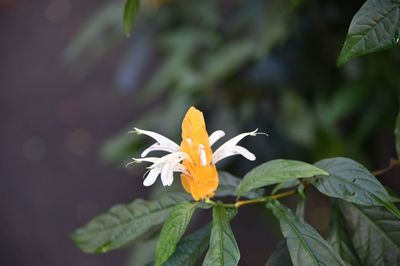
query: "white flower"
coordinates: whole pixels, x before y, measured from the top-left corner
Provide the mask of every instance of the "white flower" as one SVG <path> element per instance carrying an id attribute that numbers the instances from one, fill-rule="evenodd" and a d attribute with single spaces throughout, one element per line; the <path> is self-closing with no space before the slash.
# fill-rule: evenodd
<path id="1" fill-rule="evenodd" d="M 167 138 L 155 132 L 135 128 L 131 133 L 143 134 L 153 138 L 156 142 L 148 148 L 143 151 L 141 155 L 142 158 L 132 158 L 134 162 L 148 162 L 152 163 L 148 168 L 149 170 L 146 174 L 143 184 L 146 186 L 151 186 L 156 180 L 160 174 L 163 186 L 170 186 L 173 181 L 173 177 L 174 171 L 188 175 L 188 171 L 181 162 L 184 160 L 190 160 L 192 159 L 189 154 L 181 150 L 179 145 Z M 248 136 L 255 136 L 258 134 L 256 129 L 255 131 L 240 134 L 221 145 L 212 155 L 211 161 L 214 165 L 222 159 L 235 155 L 241 155 L 247 159 L 252 161 L 256 159 L 255 155 L 243 147 L 236 144 L 244 138 Z M 225 135 L 224 131 L 218 130 L 211 134 L 208 139 L 210 147 L 211 146 Z M 207 161 L 204 144 L 199 144 L 198 154 L 199 154 L 202 166 L 205 166 Z M 164 151 L 169 153 L 167 155 L 160 157 L 146 157 L 151 151 Z M 190 142 L 194 140 L 188 138 L 186 141 Z"/>
<path id="2" fill-rule="evenodd" d="M 164 186 L 170 186 L 174 178 L 174 173 L 181 173 L 181 182 L 184 190 L 191 194 L 195 201 L 206 199 L 214 196 L 219 184 L 218 172 L 215 164 L 225 158 L 235 155 L 241 155 L 250 160 L 255 160 L 255 155 L 243 147 L 237 144 L 244 138 L 248 136 L 257 136 L 257 130 L 250 132 L 240 134 L 223 144 L 213 152 L 212 147 L 218 140 L 226 135 L 222 130 L 218 130 L 210 135 L 207 134 L 206 126 L 202 112 L 191 106 L 187 112 L 182 122 L 182 141 L 180 145 L 157 133 L 136 128 L 132 132 L 146 135 L 154 139 L 155 143 L 143 151 L 139 159 L 133 158 L 133 162 L 147 162 L 151 163 L 146 173 L 143 184 L 150 187 L 156 180 L 159 175 Z M 161 151 L 168 153 L 161 157 L 145 157 L 153 151 Z"/>

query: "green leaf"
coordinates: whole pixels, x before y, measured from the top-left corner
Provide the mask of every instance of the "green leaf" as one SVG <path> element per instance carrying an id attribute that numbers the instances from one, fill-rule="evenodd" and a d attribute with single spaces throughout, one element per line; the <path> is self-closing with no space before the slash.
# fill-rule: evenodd
<path id="1" fill-rule="evenodd" d="M 174 207 L 164 225 L 160 234 L 160 239 L 157 245 L 156 250 L 156 260 L 155 265 L 158 266 L 163 265 L 174 252 L 177 244 L 184 233 L 190 221 L 193 214 L 197 207 L 198 203 L 194 202 L 189 202 L 185 201 L 180 203 Z"/>
<path id="2" fill-rule="evenodd" d="M 221 171 L 219 173 L 219 184 L 218 188 L 216 192 L 216 196 L 218 197 L 233 196 L 237 196 L 236 191 L 238 186 L 242 179 L 239 178 L 234 176 L 229 173 Z M 265 194 L 264 193 L 263 189 L 259 189 L 259 190 L 250 191 L 243 196 L 251 199 L 261 197 Z"/>
<path id="3" fill-rule="evenodd" d="M 124 23 L 124 30 L 127 36 L 129 37 L 133 22 L 136 16 L 140 9 L 140 0 L 126 0 L 124 10 L 124 15 L 123 19 Z"/>
<path id="4" fill-rule="evenodd" d="M 312 180 L 312 184 L 322 193 L 328 196 L 345 200 L 357 204 L 373 206 L 384 206 L 394 214 L 400 217 L 400 213 L 394 205 L 390 196 L 382 185 L 367 169 L 360 164 L 350 159 L 338 157 L 337 158 L 325 159 L 318 162 L 315 165 L 327 171 L 330 175 L 318 177 Z"/>
<path id="5" fill-rule="evenodd" d="M 329 175 L 325 171 L 317 167 L 304 162 L 291 160 L 278 159 L 276 160 L 269 161 L 255 168 L 245 175 L 237 190 L 237 195 L 241 196 L 250 191 L 254 189 L 262 187 L 273 184 L 289 181 L 294 179 L 311 177 L 317 175 Z"/>
<path id="6" fill-rule="evenodd" d="M 165 196 L 153 201 L 146 201 L 139 198 L 130 204 L 121 204 L 113 207 L 107 212 L 96 217 L 84 227 L 76 230 L 72 235 L 73 240 L 81 250 L 87 253 L 102 253 L 126 246 L 155 226 L 164 222 L 172 208 L 178 203 L 189 198 L 186 193 L 174 193 Z"/>
<path id="7" fill-rule="evenodd" d="M 350 25 L 346 39 L 338 60 L 338 65 L 341 65 L 345 63 L 350 59 L 362 55 L 387 49 L 396 46 L 400 43 L 399 37 L 400 29 L 400 2 L 393 0 L 368 0 L 365 3 L 355 15 Z"/>
<path id="8" fill-rule="evenodd" d="M 395 129 L 394 133 L 395 135 L 396 146 L 397 156 L 399 160 L 400 158 L 400 111 L 397 117 Z"/>
<path id="9" fill-rule="evenodd" d="M 281 241 L 278 245 L 277 247 L 267 260 L 266 266 L 291 266 L 293 265 L 291 261 L 289 251 L 288 249 L 285 241 Z"/>
<path id="10" fill-rule="evenodd" d="M 240 258 L 240 252 L 229 223 L 229 216 L 226 209 L 221 205 L 219 204 L 213 207 L 213 218 L 211 235 L 210 242 L 210 246 L 205 258 L 203 262 L 203 266 L 232 266 L 237 265 Z"/>
<path id="11" fill-rule="evenodd" d="M 297 179 L 293 179 L 285 182 L 280 183 L 274 187 L 274 188 L 271 193 L 272 195 L 277 193 L 277 192 L 281 190 L 298 186 L 301 182 Z"/>
<path id="12" fill-rule="evenodd" d="M 384 209 L 380 207 L 368 207 L 341 202 L 340 209 L 351 233 L 351 238 L 356 251 L 361 261 L 361 265 L 400 265 L 400 220 Z"/>
<path id="13" fill-rule="evenodd" d="M 344 221 L 339 209 L 339 204 L 337 200 L 333 200 L 332 204 L 329 231 L 328 241 L 332 246 L 335 251 L 339 254 L 344 261 L 350 265 L 355 266 L 361 266 L 360 262 L 356 254 L 353 246 L 347 234 Z"/>
<path id="14" fill-rule="evenodd" d="M 305 213 L 306 201 L 306 197 L 304 193 L 303 196 L 300 196 L 300 198 L 296 208 L 296 215 L 302 220 L 306 219 L 305 218 Z M 303 193 L 305 192 L 301 192 Z"/>
<path id="15" fill-rule="evenodd" d="M 307 266 L 316 265 L 346 265 L 337 253 L 333 249 L 328 242 L 322 238 L 315 229 L 305 222 L 299 219 L 292 211 L 275 200 L 268 203 L 267 207 L 273 211 L 273 214 L 279 219 L 281 230 L 286 240 L 286 242 L 291 258 L 293 265 Z"/>
<path id="16" fill-rule="evenodd" d="M 210 236 L 211 230 L 211 223 L 201 229 L 187 236 L 182 238 L 178 244 L 174 253 L 163 266 L 195 266 L 196 261 L 205 250 L 209 243 Z"/>

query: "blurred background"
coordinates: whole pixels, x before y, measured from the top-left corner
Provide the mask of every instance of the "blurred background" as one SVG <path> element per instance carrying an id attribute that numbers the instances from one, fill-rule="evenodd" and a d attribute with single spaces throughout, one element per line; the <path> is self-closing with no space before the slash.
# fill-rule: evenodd
<path id="1" fill-rule="evenodd" d="M 249 138 L 244 145 L 256 154 L 257 162 L 249 162 L 236 158 L 229 159 L 219 167 L 240 177 L 259 163 L 276 158 L 298 159 L 312 163 L 326 157 L 343 156 L 353 158 L 372 170 L 386 168 L 391 158 L 396 158 L 393 131 L 399 107 L 399 74 L 400 50 L 394 49 L 352 60 L 338 69 L 336 62 L 352 17 L 364 1 L 304 0 L 170 0 L 142 0 L 142 7 L 130 37 L 125 37 L 122 23 L 123 1 L 65 0 L 0 0 L 0 111 L 1 123 L 0 235 L 2 239 L 0 250 L 0 265 L 14 266 L 29 265 L 107 265 L 140 266 L 151 254 L 153 242 L 101 255 L 85 255 L 71 241 L 69 234 L 99 213 L 120 202 L 127 203 L 138 197 L 149 197 L 150 189 L 142 186 L 143 167 L 125 168 L 125 164 L 151 141 L 126 133 L 135 126 L 161 133 L 179 142 L 181 120 L 188 107 L 193 105 L 204 111 L 209 132 L 221 128 L 230 136 L 258 128 L 270 137 Z M 263 265 L 281 237 L 274 220 L 262 206 L 243 208 L 232 224 L 242 255 L 240 265 Z M 308 221 L 324 234 L 328 225 L 329 201 L 310 189 L 307 213 Z M 384 184 L 400 193 L 400 170 L 396 169 L 380 177 Z"/>

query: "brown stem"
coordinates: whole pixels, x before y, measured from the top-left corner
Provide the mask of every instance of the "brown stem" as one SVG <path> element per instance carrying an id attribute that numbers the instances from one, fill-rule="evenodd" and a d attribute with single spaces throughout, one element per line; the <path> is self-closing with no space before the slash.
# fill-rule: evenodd
<path id="1" fill-rule="evenodd" d="M 246 200 L 241 200 L 243 201 L 237 200 L 236 202 L 232 203 L 222 203 L 223 206 L 227 208 L 238 208 L 242 206 L 250 204 L 261 203 L 286 197 L 297 193 L 298 191 L 297 189 L 293 189 L 288 191 L 272 195 L 270 195 L 254 199 Z M 217 203 L 208 198 L 205 201 L 205 202 L 212 205 L 216 205 Z M 303 180 L 302 183 L 305 188 L 309 185 L 309 181 Z"/>
<path id="2" fill-rule="evenodd" d="M 391 158 L 390 161 L 389 166 L 383 169 L 375 171 L 374 171 L 371 173 L 375 176 L 381 175 L 389 171 L 393 168 L 398 165 L 400 165 L 400 160 L 398 160 Z"/>
<path id="3" fill-rule="evenodd" d="M 298 191 L 296 190 L 289 190 L 291 191 L 284 192 L 277 194 L 269 196 L 265 196 L 265 197 L 248 200 L 238 201 L 235 204 L 234 202 L 234 207 L 238 208 L 244 205 L 252 204 L 256 203 L 260 203 L 269 201 L 289 196 L 294 194 Z"/>

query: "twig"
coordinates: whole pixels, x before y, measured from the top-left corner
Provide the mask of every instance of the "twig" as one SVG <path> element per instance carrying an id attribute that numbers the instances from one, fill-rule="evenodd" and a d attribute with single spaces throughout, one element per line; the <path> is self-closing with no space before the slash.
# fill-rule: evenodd
<path id="1" fill-rule="evenodd" d="M 393 168 L 398 165 L 400 165 L 400 160 L 398 160 L 391 158 L 390 161 L 389 166 L 383 169 L 375 171 L 374 171 L 371 173 L 375 176 L 381 175 L 389 171 Z"/>
<path id="2" fill-rule="evenodd" d="M 273 200 L 278 199 L 292 195 L 297 193 L 297 189 L 293 189 L 295 190 L 292 190 L 273 195 L 270 195 L 254 199 L 247 200 L 237 201 L 234 203 L 222 203 L 223 206 L 229 208 L 238 208 L 244 205 L 259 203 L 267 202 Z M 205 199 L 205 203 L 207 203 L 214 206 L 218 204 L 218 203 L 210 199 Z"/>

